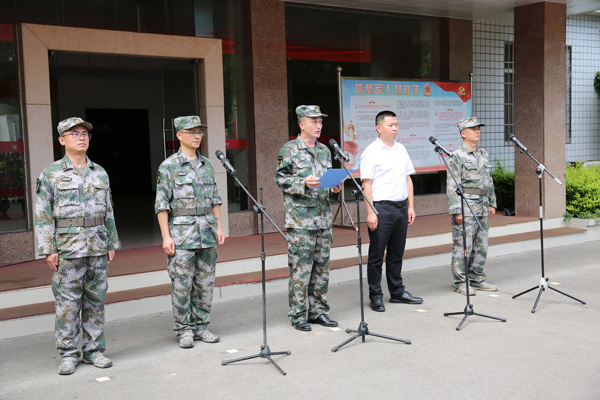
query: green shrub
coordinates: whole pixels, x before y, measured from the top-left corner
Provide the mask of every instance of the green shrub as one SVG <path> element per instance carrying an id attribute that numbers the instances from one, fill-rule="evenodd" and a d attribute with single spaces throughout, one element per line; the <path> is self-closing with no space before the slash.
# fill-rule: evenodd
<path id="1" fill-rule="evenodd" d="M 594 80 L 594 85 L 595 89 L 600 90 L 600 71 L 597 71 Z"/>
<path id="2" fill-rule="evenodd" d="M 568 166 L 566 170 L 566 213 L 565 218 L 583 218 L 588 219 L 600 217 L 600 166 L 583 167 L 582 163 L 578 163 L 573 166 Z"/>
<path id="3" fill-rule="evenodd" d="M 497 166 L 492 173 L 492 177 L 497 201 L 497 210 L 502 211 L 505 209 L 515 210 L 515 173 L 506 170 L 501 164 L 499 160 L 496 160 Z"/>

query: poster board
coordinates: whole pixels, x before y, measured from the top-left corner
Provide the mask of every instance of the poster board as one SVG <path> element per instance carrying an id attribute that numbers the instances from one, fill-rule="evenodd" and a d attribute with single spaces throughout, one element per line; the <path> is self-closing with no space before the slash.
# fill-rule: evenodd
<path id="1" fill-rule="evenodd" d="M 462 142 L 457 126 L 458 121 L 471 115 L 471 82 L 442 82 L 402 81 L 368 78 L 340 77 L 340 91 L 342 115 L 342 147 L 351 160 L 346 165 L 350 168 L 360 160 L 362 153 L 378 136 L 375 126 L 375 117 L 382 110 L 392 110 L 398 116 L 399 130 L 396 140 L 405 146 L 417 172 L 432 172 L 445 170 L 445 165 L 434 150 L 434 146 L 428 140 L 430 136 L 434 136 L 451 151 L 459 147 Z M 359 177 L 361 172 L 357 169 L 352 175 Z"/>

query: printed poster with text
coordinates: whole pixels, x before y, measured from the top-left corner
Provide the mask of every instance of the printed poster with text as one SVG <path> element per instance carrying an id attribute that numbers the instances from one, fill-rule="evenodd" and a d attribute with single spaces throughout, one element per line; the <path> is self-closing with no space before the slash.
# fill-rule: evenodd
<path id="1" fill-rule="evenodd" d="M 417 172 L 429 172 L 445 170 L 445 165 L 428 139 L 433 135 L 452 152 L 462 143 L 457 127 L 457 121 L 471 115 L 471 91 L 469 82 L 428 82 L 377 80 L 361 78 L 342 78 L 343 134 L 343 147 L 351 162 L 346 164 L 349 168 L 359 161 L 365 148 L 378 137 L 375 127 L 375 117 L 380 111 L 390 110 L 397 114 L 399 130 L 396 140 L 405 146 Z M 358 169 L 353 175 L 360 176 Z"/>

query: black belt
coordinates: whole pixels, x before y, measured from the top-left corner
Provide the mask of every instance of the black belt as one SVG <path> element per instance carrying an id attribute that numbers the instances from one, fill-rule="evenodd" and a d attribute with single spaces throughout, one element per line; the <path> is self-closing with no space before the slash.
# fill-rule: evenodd
<path id="1" fill-rule="evenodd" d="M 201 207 L 189 208 L 175 208 L 171 210 L 171 216 L 194 216 L 199 215 L 197 216 L 207 215 L 212 213 L 212 207 L 206 206 L 199 206 Z"/>
<path id="2" fill-rule="evenodd" d="M 389 201 L 385 200 L 387 201 L 374 201 L 374 204 L 381 204 L 393 206 L 399 208 L 406 206 L 407 202 L 406 200 L 402 201 Z"/>
<path id="3" fill-rule="evenodd" d="M 92 227 L 101 225 L 105 225 L 104 224 L 105 217 L 79 217 L 75 218 L 68 218 L 56 219 L 56 228 L 77 227 Z"/>

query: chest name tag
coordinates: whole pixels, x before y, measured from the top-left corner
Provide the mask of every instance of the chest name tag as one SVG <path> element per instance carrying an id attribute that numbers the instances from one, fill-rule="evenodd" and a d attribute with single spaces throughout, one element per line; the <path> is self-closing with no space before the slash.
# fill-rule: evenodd
<path id="1" fill-rule="evenodd" d="M 72 180 L 72 178 L 70 177 L 63 177 L 61 180 L 65 182 L 73 181 Z"/>
<path id="2" fill-rule="evenodd" d="M 178 175 L 181 176 L 185 176 L 188 174 L 185 172 L 180 171 L 179 173 L 178 171 Z"/>

